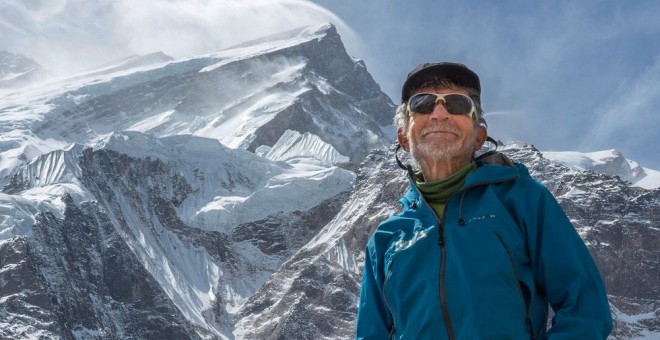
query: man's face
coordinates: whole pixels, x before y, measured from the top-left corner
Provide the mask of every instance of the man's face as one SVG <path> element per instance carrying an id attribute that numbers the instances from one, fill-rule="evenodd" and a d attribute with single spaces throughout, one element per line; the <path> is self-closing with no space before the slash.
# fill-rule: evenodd
<path id="1" fill-rule="evenodd" d="M 470 159 L 477 143 L 477 129 L 472 118 L 467 115 L 453 115 L 448 113 L 442 103 L 438 103 L 431 114 L 414 114 L 410 118 L 408 129 L 405 133 L 406 143 L 402 143 L 405 149 L 409 148 L 413 156 L 418 162 L 441 161 L 459 158 L 464 159 Z M 457 93 L 468 95 L 466 91 L 458 89 L 438 88 L 425 88 L 413 93 L 433 93 L 440 94 Z"/>

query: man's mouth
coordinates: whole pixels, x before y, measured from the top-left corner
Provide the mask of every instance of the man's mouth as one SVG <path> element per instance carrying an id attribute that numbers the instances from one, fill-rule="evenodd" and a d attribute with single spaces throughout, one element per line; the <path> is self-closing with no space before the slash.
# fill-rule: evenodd
<path id="1" fill-rule="evenodd" d="M 449 134 L 456 135 L 456 133 L 452 131 L 440 130 L 435 130 L 433 131 L 426 132 L 422 135 L 425 136 L 426 136 L 434 134 Z"/>

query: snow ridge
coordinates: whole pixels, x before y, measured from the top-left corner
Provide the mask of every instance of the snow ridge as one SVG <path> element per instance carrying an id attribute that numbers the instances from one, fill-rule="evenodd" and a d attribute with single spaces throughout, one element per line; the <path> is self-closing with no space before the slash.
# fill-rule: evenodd
<path id="1" fill-rule="evenodd" d="M 634 186 L 641 187 L 647 189 L 654 189 L 660 187 L 660 172 L 642 167 L 636 162 L 625 158 L 621 152 L 614 149 L 584 153 L 572 151 L 564 151 L 558 152 L 546 151 L 542 152 L 543 156 L 548 159 L 562 164 L 576 170 L 590 170 L 610 176 L 617 176 L 621 179 L 630 182 Z"/>

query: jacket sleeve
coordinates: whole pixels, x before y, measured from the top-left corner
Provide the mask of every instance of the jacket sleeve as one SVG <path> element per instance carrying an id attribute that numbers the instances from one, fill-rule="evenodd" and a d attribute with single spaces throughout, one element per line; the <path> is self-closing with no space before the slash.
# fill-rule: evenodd
<path id="1" fill-rule="evenodd" d="M 527 192 L 534 192 L 534 199 L 527 200 L 527 226 L 529 251 L 537 283 L 544 290 L 555 313 L 552 322 L 552 326 L 548 333 L 548 339 L 605 339 L 612 330 L 612 320 L 604 284 L 600 274 L 586 246 L 563 210 L 549 191 L 537 182 L 531 186 L 539 186 Z"/>
<path id="2" fill-rule="evenodd" d="M 365 257 L 359 304 L 358 309 L 356 325 L 356 339 L 388 339 L 392 323 L 392 319 L 384 301 L 382 287 L 384 280 L 383 272 L 379 267 L 378 257 L 375 245 L 374 237 L 372 236 L 367 245 L 365 252 Z"/>

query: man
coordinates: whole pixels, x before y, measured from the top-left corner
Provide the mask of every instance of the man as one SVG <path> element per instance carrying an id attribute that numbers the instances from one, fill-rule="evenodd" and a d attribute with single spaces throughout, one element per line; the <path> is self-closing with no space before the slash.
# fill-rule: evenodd
<path id="1" fill-rule="evenodd" d="M 480 82 L 478 76 L 460 63 L 421 64 L 409 74 L 402 88 L 402 103 L 395 116 L 399 145 L 411 154 L 420 171 L 415 173 L 409 165 L 410 188 L 402 200 L 403 211 L 381 223 L 367 244 L 357 322 L 357 339 L 605 339 L 611 330 L 612 322 L 605 290 L 601 277 L 586 247 L 563 211 L 549 191 L 533 179 L 522 164 L 514 164 L 500 153 L 475 159 L 474 154 L 486 141 L 487 133 L 480 102 Z M 546 330 L 549 304 L 554 312 L 550 329 Z"/>

